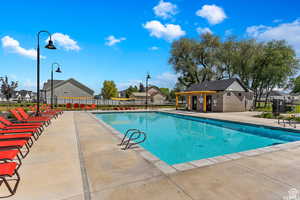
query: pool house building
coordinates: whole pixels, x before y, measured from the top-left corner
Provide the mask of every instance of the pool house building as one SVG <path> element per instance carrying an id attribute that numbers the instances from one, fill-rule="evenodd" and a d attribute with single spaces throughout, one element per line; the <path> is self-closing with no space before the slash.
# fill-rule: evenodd
<path id="1" fill-rule="evenodd" d="M 180 108 L 178 103 L 180 97 L 184 97 L 186 102 L 185 107 L 188 110 L 202 112 L 236 112 L 247 111 L 251 109 L 253 104 L 253 92 L 246 88 L 239 79 L 235 78 L 228 79 L 211 81 L 206 81 L 202 83 L 196 84 L 191 85 L 187 90 L 180 92 L 176 92 L 176 109 Z"/>

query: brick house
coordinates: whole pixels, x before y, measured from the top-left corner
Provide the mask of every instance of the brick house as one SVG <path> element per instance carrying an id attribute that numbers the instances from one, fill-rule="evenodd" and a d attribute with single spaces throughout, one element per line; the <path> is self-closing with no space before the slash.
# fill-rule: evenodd
<path id="1" fill-rule="evenodd" d="M 176 108 L 178 108 L 178 100 L 179 96 L 185 97 L 186 101 L 186 109 L 195 111 L 204 112 L 238 112 L 250 110 L 252 108 L 254 96 L 252 92 L 243 85 L 239 79 L 235 78 L 220 80 L 210 81 L 206 81 L 202 83 L 198 84 L 194 84 L 189 87 L 186 91 L 176 93 Z"/>

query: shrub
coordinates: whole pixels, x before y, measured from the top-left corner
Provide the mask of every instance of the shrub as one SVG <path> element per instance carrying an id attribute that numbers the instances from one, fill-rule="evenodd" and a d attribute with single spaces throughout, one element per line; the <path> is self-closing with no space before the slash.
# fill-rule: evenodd
<path id="1" fill-rule="evenodd" d="M 276 117 L 270 112 L 265 112 L 261 114 L 258 116 L 262 118 L 266 118 L 271 119 Z"/>

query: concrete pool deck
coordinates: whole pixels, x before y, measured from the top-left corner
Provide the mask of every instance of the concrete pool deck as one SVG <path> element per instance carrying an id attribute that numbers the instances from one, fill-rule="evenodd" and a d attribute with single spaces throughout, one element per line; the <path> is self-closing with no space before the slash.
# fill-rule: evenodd
<path id="1" fill-rule="evenodd" d="M 72 200 L 107 199 L 118 200 L 153 199 L 172 200 L 183 199 L 216 200 L 223 199 L 234 200 L 253 199 L 257 200 L 280 199 L 288 195 L 288 191 L 293 188 L 300 190 L 300 147 L 296 146 L 292 148 L 267 153 L 260 155 L 255 155 L 199 168 L 166 175 L 135 151 L 131 150 L 123 151 L 117 144 L 121 141 L 87 112 L 66 112 L 58 120 L 54 120 L 52 125 L 46 129 L 44 133 L 33 147 L 27 158 L 23 159 L 23 164 L 20 169 L 21 181 L 16 194 L 8 199 L 31 200 Z M 196 113 L 196 115 L 232 120 L 236 119 L 253 120 L 249 113 Z M 258 119 L 259 123 L 268 123 L 275 125 L 274 120 Z M 5 187 L 1 186 L 1 194 L 6 192 Z M 221 114 L 217 116 L 212 114 Z"/>

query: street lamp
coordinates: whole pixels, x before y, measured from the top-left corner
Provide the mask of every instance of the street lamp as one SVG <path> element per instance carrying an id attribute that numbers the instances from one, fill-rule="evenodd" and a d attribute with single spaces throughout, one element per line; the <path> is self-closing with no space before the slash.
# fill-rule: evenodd
<path id="1" fill-rule="evenodd" d="M 36 116 L 39 116 L 40 108 L 40 43 L 39 45 L 40 35 L 42 33 L 47 33 L 49 35 L 49 39 L 48 43 L 45 47 L 45 48 L 53 50 L 57 48 L 53 45 L 53 42 L 51 38 L 51 34 L 47 31 L 43 30 L 37 33 L 37 107 Z"/>
<path id="2" fill-rule="evenodd" d="M 146 77 L 146 109 L 148 109 L 148 81 L 151 77 L 149 73 L 148 73 Z"/>
<path id="3" fill-rule="evenodd" d="M 54 65 L 57 65 L 57 68 L 55 72 L 59 73 L 63 73 L 62 72 L 60 68 L 61 65 L 55 62 L 55 63 L 52 64 L 51 77 L 51 109 L 53 109 L 53 93 L 54 95 L 53 88 L 53 69 Z"/>

